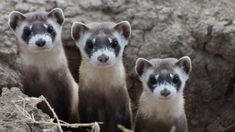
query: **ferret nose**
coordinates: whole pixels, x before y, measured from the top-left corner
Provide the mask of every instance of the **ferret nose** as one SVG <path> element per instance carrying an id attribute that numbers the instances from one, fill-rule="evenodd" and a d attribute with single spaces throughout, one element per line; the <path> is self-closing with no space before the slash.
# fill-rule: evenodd
<path id="1" fill-rule="evenodd" d="M 170 91 L 166 89 L 163 90 L 159 93 L 163 96 L 168 97 L 166 96 L 170 95 Z"/>
<path id="2" fill-rule="evenodd" d="M 103 54 L 97 58 L 99 62 L 100 61 L 102 63 L 106 63 L 109 59 L 109 57 L 104 54 Z"/>
<path id="3" fill-rule="evenodd" d="M 43 47 L 46 43 L 46 41 L 42 39 L 40 39 L 36 41 L 36 45 L 39 47 Z"/>

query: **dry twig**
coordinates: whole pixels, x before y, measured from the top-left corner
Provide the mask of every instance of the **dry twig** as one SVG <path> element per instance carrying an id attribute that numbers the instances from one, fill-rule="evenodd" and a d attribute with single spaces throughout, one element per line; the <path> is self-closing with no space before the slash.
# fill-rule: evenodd
<path id="1" fill-rule="evenodd" d="M 71 124 L 63 121 L 59 119 L 54 110 L 50 105 L 49 103 L 44 96 L 41 96 L 37 98 L 24 98 L 20 97 L 20 99 L 15 101 L 12 101 L 13 104 L 20 113 L 25 117 L 27 122 L 31 123 L 36 124 L 50 125 L 58 127 L 59 131 L 62 132 L 63 132 L 62 127 L 74 128 L 85 127 L 90 127 L 92 128 L 92 132 L 100 132 L 100 129 L 99 124 L 102 124 L 97 122 L 91 123 L 83 123 L 85 124 L 77 123 Z M 36 107 L 37 104 L 43 102 L 45 102 L 48 107 L 53 114 L 54 119 L 50 119 L 49 121 L 38 121 L 34 119 L 34 115 L 32 114 L 31 116 L 26 110 L 25 111 L 26 101 L 30 103 L 33 107 Z M 22 102 L 23 104 L 23 106 L 18 105 L 17 103 L 19 103 Z M 52 121 L 56 120 L 56 123 Z"/>

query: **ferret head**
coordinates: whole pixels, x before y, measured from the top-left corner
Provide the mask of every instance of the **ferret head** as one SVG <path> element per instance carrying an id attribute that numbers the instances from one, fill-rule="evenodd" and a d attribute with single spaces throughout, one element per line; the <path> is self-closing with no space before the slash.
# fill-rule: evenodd
<path id="1" fill-rule="evenodd" d="M 112 66 L 116 63 L 118 59 L 122 58 L 124 48 L 128 43 L 128 38 L 130 37 L 131 29 L 129 22 L 125 21 L 116 24 L 111 22 L 95 23 L 91 23 L 86 25 L 82 23 L 78 22 L 74 22 L 72 26 L 71 33 L 71 35 L 73 39 L 76 43 L 76 45 L 80 50 L 83 60 L 88 62 L 94 66 L 100 68 L 104 68 Z"/>
<path id="2" fill-rule="evenodd" d="M 62 9 L 56 8 L 49 12 L 37 12 L 25 14 L 23 14 L 17 11 L 13 11 L 10 13 L 8 23 L 10 27 L 15 33 L 17 38 L 20 43 L 20 49 L 27 50 L 33 52 L 48 51 L 52 49 L 55 45 L 57 41 L 61 41 L 60 34 L 62 25 L 64 21 L 64 17 Z"/>
<path id="3" fill-rule="evenodd" d="M 158 100 L 173 100 L 180 96 L 182 96 L 184 87 L 187 80 L 188 80 L 189 74 L 191 71 L 191 62 L 190 57 L 186 56 L 177 60 L 177 59 L 173 58 L 159 59 L 155 59 L 147 60 L 143 58 L 141 58 L 137 59 L 135 69 L 144 87 L 144 91 L 151 96 L 157 99 Z"/>

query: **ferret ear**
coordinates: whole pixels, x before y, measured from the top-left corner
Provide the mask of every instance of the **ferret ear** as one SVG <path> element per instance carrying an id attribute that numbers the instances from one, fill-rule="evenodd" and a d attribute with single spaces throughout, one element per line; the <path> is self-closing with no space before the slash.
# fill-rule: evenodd
<path id="1" fill-rule="evenodd" d="M 191 61 L 190 57 L 186 56 L 185 56 L 181 58 L 176 62 L 176 66 L 177 66 L 183 69 L 183 70 L 186 74 L 190 74 L 190 73 L 192 69 Z"/>
<path id="2" fill-rule="evenodd" d="M 127 39 L 130 37 L 131 31 L 131 27 L 129 22 L 127 21 L 123 21 L 119 23 L 114 26 L 115 31 L 116 30 Z"/>
<path id="3" fill-rule="evenodd" d="M 63 24 L 65 19 L 64 16 L 63 10 L 59 8 L 55 8 L 48 13 L 48 18 L 52 18 L 53 19 L 60 25 L 62 25 Z"/>
<path id="4" fill-rule="evenodd" d="M 89 28 L 83 23 L 79 22 L 75 22 L 72 24 L 71 31 L 71 35 L 73 40 L 78 41 L 81 37 L 81 35 L 85 33 L 85 32 L 89 30 Z"/>
<path id="5" fill-rule="evenodd" d="M 25 20 L 26 17 L 24 16 L 25 15 L 17 11 L 12 11 L 9 15 L 8 21 L 8 25 L 9 25 L 11 29 L 15 31 L 17 27 L 17 25 L 18 27 L 20 23 Z"/>
<path id="6" fill-rule="evenodd" d="M 136 73 L 140 76 L 142 76 L 142 75 L 146 69 L 147 69 L 153 65 L 146 59 L 142 58 L 138 58 L 135 65 L 135 69 Z"/>

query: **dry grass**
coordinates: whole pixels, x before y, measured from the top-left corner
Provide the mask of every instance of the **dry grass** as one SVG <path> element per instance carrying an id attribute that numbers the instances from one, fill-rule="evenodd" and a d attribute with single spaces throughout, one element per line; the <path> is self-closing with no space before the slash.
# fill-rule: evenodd
<path id="1" fill-rule="evenodd" d="M 50 105 L 49 103 L 44 96 L 41 96 L 37 98 L 32 97 L 34 98 L 25 97 L 27 98 L 19 97 L 19 100 L 17 100 L 11 101 L 18 111 L 25 117 L 25 121 L 28 123 L 44 125 L 48 125 L 53 127 L 57 127 L 59 131 L 59 132 L 63 132 L 62 127 L 74 128 L 85 127 L 89 127 L 93 128 L 90 130 L 93 132 L 100 132 L 99 122 L 89 123 L 77 123 L 71 124 L 63 121 L 59 119 L 54 110 Z M 45 102 L 48 107 L 53 114 L 53 118 L 47 121 L 41 120 L 35 120 L 34 115 L 32 114 L 30 115 L 26 110 L 26 103 L 34 107 L 39 103 L 42 103 L 40 102 Z M 20 102 L 23 105 L 19 105 Z M 56 122 L 53 121 L 55 120 Z"/>

